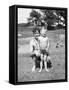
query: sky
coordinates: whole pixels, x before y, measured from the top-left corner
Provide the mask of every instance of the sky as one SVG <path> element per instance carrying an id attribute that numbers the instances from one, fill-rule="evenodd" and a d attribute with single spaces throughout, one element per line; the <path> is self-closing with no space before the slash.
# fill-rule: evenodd
<path id="1" fill-rule="evenodd" d="M 32 9 L 22 8 L 18 8 L 18 24 L 21 23 L 27 23 L 27 18 L 29 18 L 30 14 L 30 13 L 32 10 Z M 39 12 L 40 12 L 39 9 L 34 9 L 35 10 Z"/>
<path id="2" fill-rule="evenodd" d="M 31 10 L 31 9 L 19 8 L 18 9 L 18 24 L 21 23 L 27 23 L 27 18 L 29 17 Z"/>

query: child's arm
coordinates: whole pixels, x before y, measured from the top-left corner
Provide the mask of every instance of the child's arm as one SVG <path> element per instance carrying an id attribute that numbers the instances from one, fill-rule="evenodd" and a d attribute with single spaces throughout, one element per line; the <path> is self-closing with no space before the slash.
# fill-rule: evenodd
<path id="1" fill-rule="evenodd" d="M 47 39 L 47 44 L 46 51 L 50 50 L 49 49 L 49 39 Z"/>

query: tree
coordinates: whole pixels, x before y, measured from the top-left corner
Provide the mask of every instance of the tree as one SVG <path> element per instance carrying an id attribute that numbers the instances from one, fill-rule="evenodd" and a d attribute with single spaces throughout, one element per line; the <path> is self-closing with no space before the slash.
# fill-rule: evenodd
<path id="1" fill-rule="evenodd" d="M 42 23 L 47 23 L 49 29 L 52 29 L 52 27 L 54 28 L 55 27 L 56 28 L 56 27 L 59 27 L 61 25 L 61 26 L 64 26 L 65 25 L 65 11 L 61 10 L 40 9 L 40 11 L 41 13 L 38 12 L 33 9 L 32 10 L 30 14 L 30 17 L 28 18 L 28 23 L 33 24 L 35 27 L 36 25 L 41 25 Z M 41 13 L 42 13 L 42 14 Z"/>
<path id="2" fill-rule="evenodd" d="M 51 26 L 55 27 L 59 25 L 60 25 L 64 26 L 65 22 L 65 11 L 59 10 L 52 10 L 48 9 L 50 10 L 46 9 L 44 11 L 44 9 L 40 11 L 43 13 L 44 17 L 44 21 L 47 22 L 49 29 Z"/>
<path id="3" fill-rule="evenodd" d="M 38 12 L 34 10 L 32 10 L 30 14 L 30 17 L 28 18 L 28 22 L 33 24 L 35 26 L 37 25 L 41 22 L 40 17 L 41 19 L 41 14 Z"/>

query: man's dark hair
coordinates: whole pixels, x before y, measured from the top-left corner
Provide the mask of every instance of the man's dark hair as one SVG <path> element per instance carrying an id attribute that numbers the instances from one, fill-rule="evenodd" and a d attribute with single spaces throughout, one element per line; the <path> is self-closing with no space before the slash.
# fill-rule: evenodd
<path id="1" fill-rule="evenodd" d="M 34 27 L 32 31 L 34 33 L 36 33 L 38 31 L 40 34 L 40 28 L 38 27 Z"/>

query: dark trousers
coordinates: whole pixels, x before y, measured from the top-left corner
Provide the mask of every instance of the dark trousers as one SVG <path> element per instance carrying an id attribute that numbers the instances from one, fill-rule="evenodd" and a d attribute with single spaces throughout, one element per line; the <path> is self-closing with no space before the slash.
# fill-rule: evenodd
<path id="1" fill-rule="evenodd" d="M 35 62 L 34 60 L 35 63 L 35 66 L 36 68 L 40 68 L 40 62 L 41 60 L 40 56 L 36 56 L 35 54 L 30 56 L 33 58 L 31 59 L 35 58 Z M 48 60 L 47 63 L 47 68 L 51 68 L 52 66 L 52 64 L 50 60 Z M 44 66 L 44 62 L 43 60 L 43 64 L 42 68 L 46 67 Z"/>

